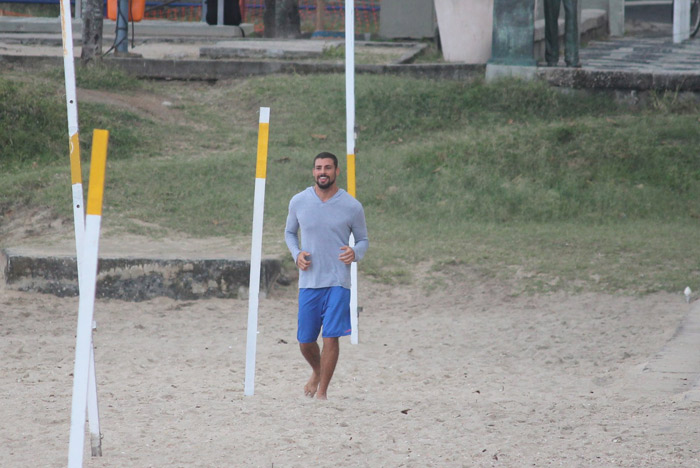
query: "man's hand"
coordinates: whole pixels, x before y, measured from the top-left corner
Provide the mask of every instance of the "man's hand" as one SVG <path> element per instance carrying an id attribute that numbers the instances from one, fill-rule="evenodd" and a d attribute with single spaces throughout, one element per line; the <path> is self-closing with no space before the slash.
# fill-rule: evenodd
<path id="1" fill-rule="evenodd" d="M 303 271 L 307 270 L 311 263 L 310 257 L 310 253 L 305 251 L 301 251 L 303 252 L 300 252 L 297 258 L 296 263 L 299 269 Z"/>
<path id="2" fill-rule="evenodd" d="M 342 251 L 338 259 L 347 265 L 349 265 L 354 261 L 355 257 L 355 253 L 353 249 L 348 246 L 344 246 L 339 249 Z"/>

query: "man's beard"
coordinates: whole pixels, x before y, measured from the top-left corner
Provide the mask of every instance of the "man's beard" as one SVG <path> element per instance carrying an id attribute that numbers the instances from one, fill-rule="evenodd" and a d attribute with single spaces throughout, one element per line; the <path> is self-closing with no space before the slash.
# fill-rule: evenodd
<path id="1" fill-rule="evenodd" d="M 328 180 L 329 181 L 324 184 L 321 184 L 318 177 L 316 182 L 319 188 L 324 190 L 330 188 L 328 187 L 332 186 L 335 181 L 335 179 L 330 177 L 327 177 Z"/>

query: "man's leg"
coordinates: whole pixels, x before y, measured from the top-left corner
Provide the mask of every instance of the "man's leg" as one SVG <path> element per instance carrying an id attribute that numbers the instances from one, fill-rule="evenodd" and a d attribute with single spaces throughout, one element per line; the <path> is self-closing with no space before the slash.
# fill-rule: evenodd
<path id="1" fill-rule="evenodd" d="M 323 341 L 323 348 L 320 359 L 320 381 L 318 385 L 317 399 L 327 399 L 327 390 L 334 372 L 339 356 L 339 337 L 325 338 L 324 336 Z"/>
<path id="2" fill-rule="evenodd" d="M 298 325 L 297 334 L 297 340 L 299 341 L 301 353 L 312 368 L 312 374 L 308 381 L 304 387 L 305 396 L 313 397 L 317 391 L 321 374 L 321 353 L 317 341 L 322 325 L 321 316 L 323 300 L 325 293 L 324 289 L 302 288 L 299 291 Z"/>
<path id="3" fill-rule="evenodd" d="M 548 65 L 556 65 L 559 60 L 559 45 L 558 22 L 561 0 L 544 0 L 545 34 L 545 59 Z"/>
<path id="4" fill-rule="evenodd" d="M 311 342 L 309 343 L 300 343 L 300 349 L 302 354 L 312 368 L 312 373 L 310 378 L 304 388 L 305 395 L 313 398 L 318 389 L 322 374 L 322 364 L 321 353 L 317 342 Z"/>
<path id="5" fill-rule="evenodd" d="M 565 60 L 567 65 L 575 67 L 579 66 L 579 44 L 580 40 L 579 33 L 579 13 L 578 4 L 579 0 L 564 0 L 565 24 Z"/>

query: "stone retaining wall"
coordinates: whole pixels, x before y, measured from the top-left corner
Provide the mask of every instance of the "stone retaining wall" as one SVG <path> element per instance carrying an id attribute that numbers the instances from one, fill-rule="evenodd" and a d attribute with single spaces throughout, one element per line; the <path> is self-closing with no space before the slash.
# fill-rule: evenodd
<path id="1" fill-rule="evenodd" d="M 181 300 L 189 300 L 207 298 L 247 298 L 248 293 L 250 261 L 229 259 L 173 260 L 134 258 L 100 258 L 98 262 L 98 272 L 96 296 L 102 298 L 111 298 L 132 301 L 141 301 L 163 296 Z M 16 290 L 54 294 L 61 297 L 78 295 L 77 267 L 75 257 L 63 257 L 55 256 L 43 257 L 22 255 L 9 250 L 2 250 L 0 261 L 7 287 Z M 273 259 L 267 259 L 262 261 L 260 287 L 262 296 L 266 295 L 281 274 L 281 261 Z"/>

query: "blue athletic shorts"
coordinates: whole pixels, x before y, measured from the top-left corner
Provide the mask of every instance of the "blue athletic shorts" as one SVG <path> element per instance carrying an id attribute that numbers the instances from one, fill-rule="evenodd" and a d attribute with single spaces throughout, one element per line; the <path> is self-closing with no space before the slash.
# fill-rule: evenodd
<path id="1" fill-rule="evenodd" d="M 308 343 L 316 341 L 322 328 L 324 338 L 347 336 L 351 334 L 350 307 L 350 290 L 339 286 L 323 288 L 300 288 L 299 293 L 298 326 L 297 340 L 301 343 Z"/>

